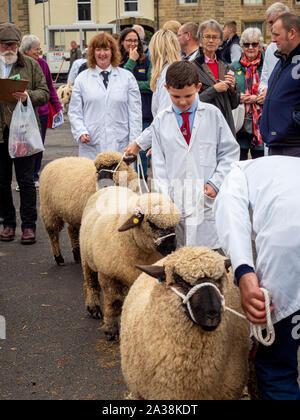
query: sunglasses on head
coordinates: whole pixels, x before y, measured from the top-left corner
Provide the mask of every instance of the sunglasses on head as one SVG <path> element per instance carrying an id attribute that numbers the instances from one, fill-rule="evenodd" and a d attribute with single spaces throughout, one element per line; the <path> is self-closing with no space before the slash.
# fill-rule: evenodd
<path id="1" fill-rule="evenodd" d="M 247 42 L 243 44 L 244 47 L 249 48 L 251 46 L 254 48 L 258 47 L 259 43 L 257 42 L 253 42 L 251 43 Z"/>

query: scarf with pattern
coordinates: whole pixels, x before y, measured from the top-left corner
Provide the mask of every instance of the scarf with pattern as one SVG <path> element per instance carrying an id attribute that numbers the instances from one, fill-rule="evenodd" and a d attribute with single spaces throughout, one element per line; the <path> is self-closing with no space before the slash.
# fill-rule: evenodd
<path id="1" fill-rule="evenodd" d="M 253 62 L 248 60 L 245 54 L 242 55 L 240 62 L 246 69 L 245 76 L 245 93 L 252 95 L 259 95 L 259 89 L 260 77 L 257 69 L 261 62 L 262 56 L 260 52 L 258 56 Z M 255 145 L 262 146 L 262 139 L 259 127 L 259 120 L 261 116 L 262 112 L 262 105 L 256 104 L 245 104 L 245 114 L 251 114 L 253 122 L 254 136 L 252 140 L 252 146 L 257 146 Z"/>

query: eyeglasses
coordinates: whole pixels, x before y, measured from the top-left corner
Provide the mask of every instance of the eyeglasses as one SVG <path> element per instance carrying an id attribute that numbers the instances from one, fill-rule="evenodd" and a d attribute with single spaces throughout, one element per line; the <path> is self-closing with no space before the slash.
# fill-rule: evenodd
<path id="1" fill-rule="evenodd" d="M 220 38 L 219 36 L 213 35 L 203 35 L 203 39 L 207 40 L 211 40 L 210 39 L 214 41 L 219 40 Z"/>
<path id="2" fill-rule="evenodd" d="M 139 41 L 138 40 L 128 39 L 126 40 L 125 41 L 125 42 L 130 43 L 138 44 Z"/>
<path id="3" fill-rule="evenodd" d="M 249 48 L 251 45 L 254 49 L 255 48 L 259 46 L 259 43 L 258 42 L 254 42 L 250 43 L 252 42 L 249 43 L 247 42 L 242 45 L 246 48 Z"/>
<path id="4" fill-rule="evenodd" d="M 189 32 L 185 32 L 181 33 L 179 34 L 178 32 L 177 37 L 177 38 L 181 37 L 183 35 L 188 33 Z"/>

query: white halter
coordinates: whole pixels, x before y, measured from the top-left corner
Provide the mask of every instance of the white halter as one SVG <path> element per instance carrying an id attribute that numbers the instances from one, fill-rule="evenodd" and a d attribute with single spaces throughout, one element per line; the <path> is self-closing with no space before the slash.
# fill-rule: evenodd
<path id="1" fill-rule="evenodd" d="M 259 342 L 265 346 L 270 346 L 274 343 L 275 339 L 275 332 L 273 324 L 272 324 L 270 308 L 270 297 L 268 292 L 266 289 L 260 288 L 264 294 L 265 298 L 265 302 L 267 317 L 267 325 L 254 324 L 250 323 L 251 333 L 255 338 Z M 194 315 L 189 301 L 196 291 L 203 287 L 207 287 L 208 286 L 213 287 L 218 294 L 221 300 L 222 311 L 226 310 L 247 321 L 247 317 L 234 310 L 230 308 L 225 305 L 225 298 L 221 293 L 217 286 L 210 282 L 205 282 L 195 286 L 185 295 L 178 291 L 175 287 L 171 286 L 170 289 L 183 299 L 183 304 L 187 305 L 188 310 L 191 317 L 195 323 L 197 323 L 194 317 Z M 263 337 L 262 332 L 265 328 L 267 333 L 265 338 Z"/>

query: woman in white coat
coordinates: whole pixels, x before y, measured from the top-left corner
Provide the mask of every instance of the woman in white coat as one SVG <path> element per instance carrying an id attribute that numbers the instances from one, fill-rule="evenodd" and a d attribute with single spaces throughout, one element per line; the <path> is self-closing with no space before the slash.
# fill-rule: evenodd
<path id="1" fill-rule="evenodd" d="M 176 61 L 181 61 L 181 54 L 180 45 L 176 36 L 171 30 L 158 30 L 153 36 L 150 42 L 149 47 L 152 63 L 152 73 L 150 85 L 152 92 L 153 90 L 152 105 L 152 111 L 153 119 L 161 111 L 167 108 L 172 104 L 169 93 L 165 87 L 166 79 L 166 73 L 169 66 Z M 148 127 L 142 134 L 137 141 L 132 142 L 125 150 L 127 155 L 137 155 L 141 149 L 146 150 L 150 148 L 152 144 L 152 138 L 151 131 Z"/>
<path id="2" fill-rule="evenodd" d="M 98 154 L 107 151 L 114 151 L 123 152 L 128 143 L 138 137 L 142 132 L 142 118 L 141 95 L 135 77 L 128 71 L 118 67 L 121 61 L 119 49 L 113 37 L 107 33 L 100 33 L 92 38 L 89 45 L 88 54 L 88 69 L 79 74 L 75 82 L 69 107 L 68 115 L 70 120 L 73 137 L 79 145 L 79 156 L 95 159 Z"/>

